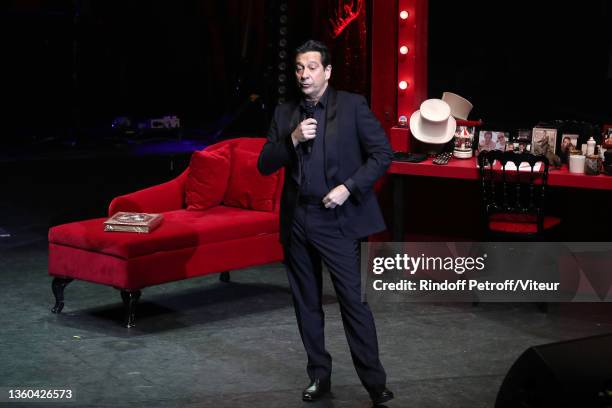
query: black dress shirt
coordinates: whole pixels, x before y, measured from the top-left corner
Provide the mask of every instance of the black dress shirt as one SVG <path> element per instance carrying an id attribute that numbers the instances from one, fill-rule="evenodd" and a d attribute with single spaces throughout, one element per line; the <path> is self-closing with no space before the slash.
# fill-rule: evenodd
<path id="1" fill-rule="evenodd" d="M 301 178 L 299 182 L 300 187 L 299 191 L 301 196 L 322 198 L 331 190 L 327 183 L 325 172 L 325 139 L 326 117 L 326 109 L 329 89 L 326 90 L 315 106 L 314 113 L 314 118 L 317 122 L 316 137 L 312 140 L 310 149 L 307 142 L 301 143 L 298 145 L 301 162 Z M 304 111 L 306 105 L 306 101 L 302 99 L 300 103 L 300 108 Z"/>

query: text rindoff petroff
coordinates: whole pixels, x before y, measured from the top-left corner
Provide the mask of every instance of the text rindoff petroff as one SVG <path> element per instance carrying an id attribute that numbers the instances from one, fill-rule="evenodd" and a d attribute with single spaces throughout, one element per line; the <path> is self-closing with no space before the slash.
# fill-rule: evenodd
<path id="1" fill-rule="evenodd" d="M 513 292 L 520 291 L 555 291 L 559 289 L 560 282 L 539 282 L 535 280 L 506 280 L 502 282 L 484 281 L 480 281 L 473 279 L 464 279 L 453 281 L 446 280 L 439 282 L 424 279 L 417 282 L 406 280 L 401 280 L 397 282 L 386 282 L 379 279 L 373 281 L 373 289 L 377 291 L 463 291 L 467 290 L 488 291 L 509 291 Z"/>

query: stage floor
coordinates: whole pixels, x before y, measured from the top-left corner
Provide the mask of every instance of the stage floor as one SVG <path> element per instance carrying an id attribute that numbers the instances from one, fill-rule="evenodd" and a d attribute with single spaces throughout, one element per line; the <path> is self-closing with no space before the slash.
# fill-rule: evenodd
<path id="1" fill-rule="evenodd" d="M 103 217 L 111 198 L 176 177 L 188 164 L 189 152 L 167 155 L 79 158 L 52 157 L 0 163 L 4 175 L 0 205 L 0 274 L 4 288 L 0 315 L 0 387 L 39 388 L 72 388 L 79 407 L 281 407 L 370 407 L 369 399 L 356 376 L 346 342 L 336 299 L 327 274 L 324 282 L 327 346 L 334 359 L 332 397 L 314 404 L 301 403 L 300 392 L 307 382 L 305 354 L 299 336 L 285 272 L 281 264 L 232 272 L 232 282 L 223 285 L 215 275 L 145 289 L 137 311 L 136 327 L 128 331 L 120 326 L 123 309 L 118 290 L 84 282 L 73 282 L 66 288 L 66 306 L 59 317 L 49 312 L 54 302 L 47 270 L 47 233 L 49 226 L 90 217 Z M 382 359 L 387 371 L 389 386 L 397 395 L 388 407 L 492 407 L 501 382 L 518 356 L 530 346 L 592 335 L 612 332 L 612 305 L 553 304 L 548 314 L 541 313 L 534 304 L 406 304 L 371 304 L 376 319 Z M 57 405 L 37 402 L 31 406 Z"/>
<path id="2" fill-rule="evenodd" d="M 370 407 L 369 400 L 357 377 L 350 358 L 336 300 L 327 274 L 324 282 L 327 346 L 334 359 L 332 397 L 313 404 L 301 403 L 300 392 L 306 384 L 305 357 L 295 321 L 286 275 L 281 264 L 232 272 L 232 282 L 224 285 L 215 275 L 144 289 L 137 313 L 136 327 L 128 331 L 120 326 L 123 310 L 118 290 L 84 282 L 72 282 L 66 290 L 66 305 L 61 316 L 50 313 L 53 301 L 47 269 L 47 253 L 45 235 L 33 229 L 30 239 L 10 245 L 6 241 L 0 252 L 0 274 L 3 284 L 3 306 L 0 310 L 0 387 L 35 388 L 71 388 L 75 394 L 77 407 L 279 407 Z M 376 319 L 382 360 L 388 373 L 388 384 L 397 396 L 387 407 L 492 407 L 499 387 L 507 371 L 521 353 L 530 346 L 612 331 L 612 305 L 554 304 L 548 314 L 543 314 L 532 304 L 405 304 L 371 304 Z M 36 403 L 37 408 L 54 404 Z"/>

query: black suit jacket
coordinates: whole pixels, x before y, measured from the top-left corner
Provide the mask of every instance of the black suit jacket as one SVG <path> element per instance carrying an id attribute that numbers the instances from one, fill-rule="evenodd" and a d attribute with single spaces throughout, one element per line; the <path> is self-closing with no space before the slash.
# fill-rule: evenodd
<path id="1" fill-rule="evenodd" d="M 384 221 L 373 188 L 375 181 L 384 174 L 392 159 L 392 151 L 385 133 L 380 124 L 370 110 L 363 96 L 341 91 L 337 91 L 330 87 L 326 109 L 325 153 L 325 176 L 331 189 L 343 183 L 351 193 L 345 204 L 334 209 L 343 235 L 350 238 L 362 238 L 385 229 Z M 291 134 L 300 122 L 300 113 L 299 102 L 295 101 L 277 106 L 267 137 L 267 141 L 263 147 L 258 160 L 258 169 L 264 175 L 273 173 L 283 167 L 285 168 L 284 186 L 281 198 L 280 219 L 280 239 L 283 244 L 289 244 L 294 210 L 297 204 L 299 187 L 291 175 L 299 163 L 296 151 L 291 139 Z"/>

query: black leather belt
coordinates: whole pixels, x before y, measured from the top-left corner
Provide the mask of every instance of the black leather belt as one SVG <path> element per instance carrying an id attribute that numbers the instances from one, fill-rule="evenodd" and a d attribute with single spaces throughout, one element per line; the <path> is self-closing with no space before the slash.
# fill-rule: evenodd
<path id="1" fill-rule="evenodd" d="M 298 201 L 299 205 L 318 205 L 322 206 L 323 205 L 322 201 L 322 197 L 310 196 L 299 196 Z"/>

